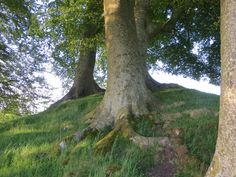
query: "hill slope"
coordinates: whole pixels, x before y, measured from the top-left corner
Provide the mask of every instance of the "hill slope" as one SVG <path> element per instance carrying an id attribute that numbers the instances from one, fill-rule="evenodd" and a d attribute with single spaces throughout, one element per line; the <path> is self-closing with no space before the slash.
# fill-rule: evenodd
<path id="1" fill-rule="evenodd" d="M 117 137 L 111 147 L 104 154 L 95 154 L 93 149 L 97 140 L 104 136 L 106 130 L 98 135 L 89 137 L 79 143 L 72 139 L 70 135 L 86 127 L 83 116 L 95 107 L 102 100 L 102 95 L 94 95 L 79 100 L 69 101 L 63 103 L 57 107 L 32 116 L 24 117 L 0 117 L 0 177 L 58 177 L 62 176 L 75 177 L 103 177 L 107 176 L 122 177 L 137 177 L 169 175 L 175 174 L 179 177 L 203 176 L 214 152 L 214 148 L 216 139 L 218 118 L 219 96 L 208 94 L 182 88 L 176 88 L 174 89 L 166 89 L 153 92 L 160 102 L 160 106 L 156 108 L 158 113 L 151 119 L 142 119 L 134 125 L 135 130 L 141 134 L 147 136 L 164 136 L 168 137 L 172 144 L 170 148 L 155 147 L 151 147 L 147 149 L 141 149 L 127 140 L 121 137 Z"/>

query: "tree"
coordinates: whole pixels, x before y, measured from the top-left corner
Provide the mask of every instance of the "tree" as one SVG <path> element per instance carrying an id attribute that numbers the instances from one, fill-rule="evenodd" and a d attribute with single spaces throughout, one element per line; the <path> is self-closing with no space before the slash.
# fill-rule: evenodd
<path id="1" fill-rule="evenodd" d="M 48 11 L 52 14 L 49 21 L 53 21 L 53 27 L 51 28 L 58 29 L 56 35 L 54 29 L 53 36 L 57 35 L 60 39 L 62 35 L 64 38 L 56 41 L 66 41 L 62 43 L 56 44 L 56 51 L 54 57 L 58 62 L 63 64 L 63 71 L 66 65 L 68 65 L 64 63 L 69 63 L 69 70 L 72 65 L 70 64 L 76 57 L 77 53 L 73 51 L 79 46 L 78 41 L 81 41 L 83 37 L 78 33 L 83 33 L 86 29 L 90 29 L 85 25 L 89 23 L 94 24 L 94 28 L 99 29 L 95 35 L 91 36 L 92 42 L 96 42 L 99 48 L 103 42 L 103 38 L 99 41 L 92 39 L 97 35 L 104 36 L 104 31 L 102 30 L 104 23 L 101 19 L 102 13 L 101 8 L 102 10 L 101 1 L 72 1 L 68 0 L 64 2 L 59 1 L 55 3 L 50 3 L 49 7 L 52 10 Z M 148 71 L 146 71 L 146 83 L 148 88 L 153 90 L 154 89 L 168 86 L 168 84 L 161 84 L 156 81 L 149 75 Z M 65 99 L 69 98 L 68 95 L 72 95 L 71 93 L 74 89 L 74 85 L 65 97 L 60 101 L 58 103 Z M 142 26 L 138 25 L 137 20 L 136 22 L 137 27 L 141 29 Z M 68 55 L 61 55 L 62 50 Z M 136 12 L 143 9 L 136 8 Z M 69 61 L 65 58 L 69 55 Z M 143 50 L 147 51 L 147 46 Z M 84 25 L 83 22 L 87 22 Z M 77 76 L 73 78 L 78 78 Z M 73 16 L 71 15 L 73 12 Z M 83 85 L 82 83 L 79 85 Z M 140 35 L 137 36 L 141 37 Z"/>
<path id="2" fill-rule="evenodd" d="M 167 19 L 165 22 L 157 24 L 158 23 L 153 23 L 151 18 L 150 15 L 152 2 L 148 0 L 136 0 L 135 3 L 134 11 L 135 21 L 137 31 L 137 35 L 139 40 L 140 45 L 140 49 L 145 56 L 144 57 L 147 62 L 148 62 L 148 55 L 147 51 L 153 38 L 161 33 L 167 33 L 171 32 L 172 29 L 174 29 L 176 21 L 177 21 L 179 16 L 183 10 L 183 8 L 180 8 L 181 10 L 178 9 L 177 13 L 173 13 L 171 19 Z M 154 90 L 159 88 L 168 87 L 175 87 L 178 85 L 174 84 L 161 84 L 154 80 L 149 73 L 147 68 L 146 73 L 146 77 L 145 79 L 147 87 L 151 90 Z"/>
<path id="3" fill-rule="evenodd" d="M 218 60 L 219 48 L 218 40 L 214 38 L 217 36 L 218 5 L 217 1 L 205 2 L 200 0 L 189 3 L 189 1 L 174 1 L 168 0 L 160 2 L 148 0 L 136 0 L 134 12 L 136 25 L 139 41 L 142 45 L 140 49 L 144 51 L 146 63 L 156 63 L 157 59 L 165 63 L 163 70 L 176 74 L 182 74 L 197 79 L 205 76 L 210 77 L 211 81 L 215 83 L 219 83 L 219 64 Z M 97 28 L 102 28 L 104 23 L 101 19 L 102 13 L 101 1 L 87 1 L 83 0 L 77 1 L 57 1 L 56 6 L 50 3 L 54 10 L 51 17 L 59 30 L 55 30 L 61 41 L 56 49 L 60 49 L 55 58 L 61 58 L 59 63 L 62 63 L 64 68 L 69 65 L 71 69 L 71 61 L 75 60 L 77 53 L 73 54 L 73 50 L 78 48 L 82 36 L 78 34 L 87 27 L 82 22 L 95 24 Z M 146 77 L 146 84 L 149 89 L 154 90 L 161 87 L 177 86 L 176 85 L 160 84 L 149 75 L 147 66 Z M 194 43 L 204 43 L 204 48 L 201 47 L 198 52 L 200 55 L 193 54 Z M 98 47 L 104 41 L 100 37 L 100 41 L 96 40 Z M 97 34 L 103 36 L 103 30 L 99 30 Z M 207 25 L 202 26 L 202 21 L 207 24 L 212 24 L 211 26 Z M 61 55 L 62 49 L 66 55 Z M 70 59 L 65 59 L 68 55 Z M 186 40 L 185 36 L 188 36 Z"/>
<path id="4" fill-rule="evenodd" d="M 101 104 L 96 118 L 100 123 L 96 121 L 95 125 L 98 129 L 101 124 L 107 124 L 117 122 L 126 113 L 125 118 L 129 114 L 137 116 L 150 113 L 149 106 L 152 102 L 151 95 L 145 84 L 145 78 L 144 74 L 146 70 L 143 51 L 139 51 L 139 44 L 136 29 L 134 15 L 134 1 L 117 1 L 113 0 L 111 1 L 105 0 L 104 3 L 105 29 L 107 54 L 108 58 L 108 78 L 107 89 L 103 100 Z M 104 118 L 109 120 L 101 121 Z"/>
<path id="5" fill-rule="evenodd" d="M 48 28 L 50 28 L 50 38 L 54 41 L 53 45 L 55 45 L 53 53 L 53 57 L 58 64 L 62 66 L 61 70 L 66 70 L 72 73 L 73 77 L 73 84 L 68 93 L 61 99 L 54 104 L 54 106 L 60 103 L 65 100 L 70 99 L 74 99 L 78 98 L 92 94 L 104 91 L 105 90 L 101 89 L 95 81 L 93 76 L 97 50 L 98 44 L 98 39 L 102 29 L 101 23 L 102 19 L 98 16 L 101 14 L 102 5 L 101 7 L 101 1 L 74 1 L 68 0 L 66 1 L 55 1 L 50 2 L 48 6 L 49 18 L 47 19 L 48 23 Z M 73 65 L 70 63 L 76 63 Z"/>
<path id="6" fill-rule="evenodd" d="M 236 26 L 235 22 L 236 18 L 236 0 L 221 0 L 221 63 L 222 71 L 221 78 L 222 76 L 221 86 L 220 109 L 220 115 L 219 122 L 218 135 L 215 153 L 213 159 L 206 175 L 208 177 L 234 177 L 236 174 L 236 158 L 235 154 L 236 146 L 236 140 L 235 136 L 236 132 L 236 94 L 236 47 Z"/>
<path id="7" fill-rule="evenodd" d="M 163 62 L 162 68 L 161 69 L 170 73 L 175 74 L 182 74 L 185 76 L 193 78 L 198 80 L 203 77 L 207 77 L 211 83 L 219 85 L 220 81 L 220 29 L 220 5 L 219 1 L 206 1 L 199 0 L 195 1 L 179 1 L 181 6 L 187 9 L 179 17 L 175 26 L 174 30 L 170 33 L 170 32 L 163 35 L 163 33 L 154 40 L 149 52 L 158 59 Z M 154 12 L 154 18 L 155 20 L 158 16 L 159 13 Z M 179 5 L 174 5 L 178 10 Z M 169 11 L 171 12 L 172 7 L 168 12 Z"/>
<path id="8" fill-rule="evenodd" d="M 200 1 L 202 0 L 194 1 L 152 1 L 136 0 L 135 15 L 138 35 L 145 51 L 146 49 L 148 61 L 154 63 L 158 60 L 164 64 L 162 68 L 157 68 L 173 74 L 182 74 L 185 76 L 195 79 L 199 79 L 203 77 L 208 77 L 212 83 L 219 84 L 220 67 L 219 46 L 220 46 L 219 39 L 219 1 Z M 192 51 L 197 49 L 197 53 Z"/>
<path id="9" fill-rule="evenodd" d="M 136 119 L 144 115 L 148 115 L 152 113 L 152 106 L 154 106 L 156 102 L 152 96 L 151 92 L 147 87 L 145 82 L 146 76 L 146 72 L 145 55 L 143 50 L 138 50 L 141 48 L 137 35 L 134 14 L 134 9 L 135 3 L 131 0 L 104 0 L 105 33 L 106 44 L 108 64 L 108 77 L 107 88 L 103 99 L 98 107 L 87 115 L 88 121 L 91 124 L 82 133 L 77 136 L 81 139 L 85 137 L 88 133 L 99 131 L 108 126 L 112 126 L 113 130 L 96 144 L 96 150 L 99 151 L 104 149 L 107 145 L 111 143 L 113 139 L 117 134 L 121 134 L 141 146 L 145 144 L 152 143 L 154 139 L 147 138 L 142 136 L 135 132 L 130 124 L 130 119 Z"/>
<path id="10" fill-rule="evenodd" d="M 149 16 L 151 4 L 147 1 L 140 0 L 132 1 L 116 0 L 108 1 L 104 0 L 105 31 L 107 55 L 108 59 L 108 82 L 106 91 L 103 99 L 99 106 L 93 111 L 87 115 L 88 121 L 90 123 L 89 127 L 79 134 L 79 138 L 82 138 L 92 131 L 98 131 L 107 126 L 112 126 L 113 130 L 104 138 L 97 143 L 97 148 L 99 149 L 104 147 L 109 141 L 113 137 L 118 133 L 126 132 L 122 135 L 129 137 L 138 144 L 146 142 L 147 138 L 136 133 L 129 124 L 129 119 L 135 119 L 140 116 L 153 113 L 151 111 L 152 107 L 155 103 L 148 87 L 147 80 L 149 76 L 145 62 L 147 49 L 151 42 L 157 40 L 156 37 L 160 35 L 172 33 L 176 26 L 182 26 L 177 23 L 181 20 L 185 13 L 192 9 L 198 10 L 195 5 L 198 1 L 193 5 L 187 1 L 182 1 L 179 3 L 175 1 L 166 1 L 163 3 L 158 2 L 159 7 L 158 14 L 162 14 L 159 21 L 153 21 Z M 176 29 L 183 32 L 188 25 Z M 180 65 L 183 67 L 185 61 Z M 156 1 L 149 1 L 155 4 Z M 191 50 L 187 50 L 190 54 L 191 54 Z M 154 137 L 152 140 L 156 141 Z"/>
<path id="11" fill-rule="evenodd" d="M 44 68 L 42 64 L 45 62 L 46 58 L 43 52 L 41 42 L 32 37 L 29 36 L 30 29 L 32 24 L 37 22 L 34 16 L 34 8 L 38 8 L 31 2 L 22 0 L 13 1 L 13 0 L 7 1 L 0 1 L 0 73 L 0 111 L 8 111 L 16 113 L 22 113 L 34 110 L 34 109 L 37 104 L 36 102 L 40 97 L 42 102 L 46 94 L 39 94 L 37 90 L 44 87 L 47 88 L 44 81 L 42 77 L 39 76 L 37 72 L 41 72 Z"/>
<path id="12" fill-rule="evenodd" d="M 69 91 L 64 97 L 53 104 L 52 106 L 55 106 L 66 100 L 71 99 L 75 99 L 93 94 L 100 92 L 103 92 L 104 90 L 98 86 L 98 85 L 95 81 L 93 76 L 95 63 L 96 57 L 96 47 L 93 46 L 91 49 L 91 47 L 81 48 L 79 55 L 79 60 L 77 64 L 75 75 L 73 82 L 73 84 Z M 88 29 L 87 29 L 85 33 L 86 33 L 90 36 L 89 32 L 92 28 Z M 86 37 L 83 38 L 86 39 Z"/>

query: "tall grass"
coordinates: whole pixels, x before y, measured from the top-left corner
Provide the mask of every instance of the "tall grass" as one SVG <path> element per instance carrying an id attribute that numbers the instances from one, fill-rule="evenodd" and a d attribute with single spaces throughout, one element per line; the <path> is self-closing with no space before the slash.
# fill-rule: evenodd
<path id="1" fill-rule="evenodd" d="M 86 127 L 84 115 L 96 107 L 102 98 L 102 95 L 94 95 L 82 99 L 71 101 L 67 101 L 55 108 L 51 108 L 39 114 L 25 117 L 18 117 L 0 114 L 0 177 L 58 177 L 62 176 L 93 177 L 103 177 L 107 176 L 118 177 L 143 177 L 147 176 L 147 171 L 154 165 L 155 147 L 143 150 L 127 140 L 121 137 L 117 137 L 112 145 L 111 149 L 102 154 L 94 154 L 94 148 L 96 141 L 104 136 L 102 133 L 95 137 L 89 137 L 77 144 L 73 141 L 67 141 L 65 150 L 60 150 L 59 143 L 66 137 Z M 202 176 L 213 155 L 216 138 L 218 120 L 216 116 L 207 114 L 198 117 L 192 118 L 184 115 L 173 121 L 168 125 L 170 129 L 175 128 L 181 129 L 181 141 L 188 149 L 188 154 L 196 159 L 179 169 L 178 177 Z M 168 89 L 156 91 L 154 94 L 163 108 L 156 107 L 157 113 L 154 117 L 155 121 L 160 121 L 162 114 L 182 112 L 193 109 L 206 108 L 213 111 L 218 111 L 219 100 L 218 96 L 203 93 L 192 90 L 182 89 Z M 144 119 L 135 123 L 135 130 L 143 135 L 150 136 L 164 136 L 169 134 L 158 127 L 154 127 L 150 121 Z M 185 102 L 181 106 L 170 108 L 168 105 L 177 102 Z"/>

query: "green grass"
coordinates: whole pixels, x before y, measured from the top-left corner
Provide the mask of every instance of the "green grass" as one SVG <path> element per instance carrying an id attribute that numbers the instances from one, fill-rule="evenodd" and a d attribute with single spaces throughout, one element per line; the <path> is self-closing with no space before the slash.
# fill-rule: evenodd
<path id="1" fill-rule="evenodd" d="M 209 165 L 214 152 L 217 134 L 218 118 L 216 115 L 210 114 L 203 114 L 198 117 L 191 118 L 186 114 L 172 122 L 169 126 L 172 128 L 177 128 L 181 130 L 181 139 L 183 144 L 187 147 L 189 155 L 195 159 L 186 164 L 179 172 L 179 177 L 189 177 L 204 176 L 205 173 Z M 171 112 L 171 113 L 182 112 L 202 108 L 206 108 L 216 113 L 219 111 L 219 97 L 215 95 L 203 93 L 195 90 L 181 89 L 172 89 L 168 90 L 164 90 L 155 94 L 160 100 L 163 104 L 169 105 L 174 102 L 178 102 L 183 101 L 185 104 L 179 107 L 170 109 L 164 109 L 162 113 L 166 113 Z"/>
<path id="2" fill-rule="evenodd" d="M 43 112 L 33 116 L 21 117 L 0 114 L 0 177 L 60 177 L 64 176 L 91 177 L 103 177 L 107 176 L 118 177 L 145 177 L 147 170 L 154 165 L 155 147 L 149 149 L 143 150 L 127 140 L 121 137 L 117 137 L 111 148 L 107 153 L 101 154 L 94 154 L 94 144 L 105 134 L 102 133 L 95 137 L 89 137 L 77 144 L 73 141 L 68 141 L 65 150 L 60 151 L 59 144 L 65 137 L 71 135 L 75 132 L 81 130 L 86 127 L 85 121 L 82 117 L 97 106 L 103 95 L 94 95 L 81 99 L 72 101 L 68 101 L 55 108 L 51 108 Z M 183 114 L 182 116 L 173 121 L 168 124 L 168 130 L 175 128 L 181 129 L 181 142 L 188 148 L 188 155 L 194 159 L 180 168 L 178 172 L 179 177 L 203 176 L 206 169 L 209 164 L 214 151 L 217 131 L 217 124 L 218 120 L 216 115 L 204 114 L 195 118 L 191 118 L 187 115 Z M 157 107 L 157 114 L 154 116 L 157 121 L 165 121 L 161 115 L 169 113 L 180 113 L 195 109 L 206 108 L 217 113 L 219 105 L 219 97 L 214 95 L 203 93 L 197 91 L 180 88 L 182 89 L 168 89 L 157 91 L 154 94 L 158 99 L 163 108 Z M 168 135 L 168 131 L 164 131 L 158 127 L 154 127 L 152 123 L 146 118 L 141 121 L 136 123 L 134 129 L 142 135 L 151 136 L 163 136 Z M 184 104 L 173 108 L 167 106 L 177 102 L 183 102 Z"/>

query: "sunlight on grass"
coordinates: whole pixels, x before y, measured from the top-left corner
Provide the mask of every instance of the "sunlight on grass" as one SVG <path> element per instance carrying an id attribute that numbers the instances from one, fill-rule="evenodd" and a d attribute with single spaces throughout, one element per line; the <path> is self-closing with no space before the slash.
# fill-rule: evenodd
<path id="1" fill-rule="evenodd" d="M 26 133 L 24 134 L 31 133 L 37 133 L 35 132 L 39 133 L 44 131 L 33 128 L 19 127 L 14 127 L 16 128 L 13 128 L 7 132 L 12 135 L 17 134 L 23 134 Z"/>
<path id="2" fill-rule="evenodd" d="M 60 151 L 59 143 L 66 137 L 86 127 L 84 115 L 96 107 L 102 98 L 102 95 L 93 95 L 88 97 L 76 100 L 67 101 L 55 108 L 51 108 L 43 112 L 36 115 L 23 117 L 16 117 L 12 115 L 7 115 L 0 117 L 0 176 L 7 177 L 61 177 L 65 176 L 72 177 L 102 177 L 106 176 L 119 177 L 143 177 L 147 176 L 147 172 L 154 164 L 154 159 L 156 151 L 155 147 L 150 149 L 142 150 L 128 140 L 121 137 L 117 137 L 109 150 L 103 154 L 95 154 L 94 149 L 95 143 L 105 135 L 106 131 L 96 136 L 90 136 L 77 144 L 72 140 L 66 141 L 66 147 L 64 151 Z M 157 112 L 152 121 L 146 119 L 136 122 L 134 129 L 141 134 L 147 136 L 166 136 L 174 129 L 180 130 L 180 141 L 187 149 L 187 153 L 191 160 L 179 168 L 177 177 L 203 176 L 213 154 L 216 138 L 218 118 L 215 114 L 201 114 L 197 117 L 191 117 L 188 111 L 204 109 L 217 113 L 219 108 L 219 97 L 217 96 L 183 88 L 162 90 L 153 93 L 158 99 L 161 106 L 156 108 Z M 174 115 L 180 115 L 173 119 L 168 118 L 169 114 Z M 164 131 L 161 127 L 165 127 Z"/>

